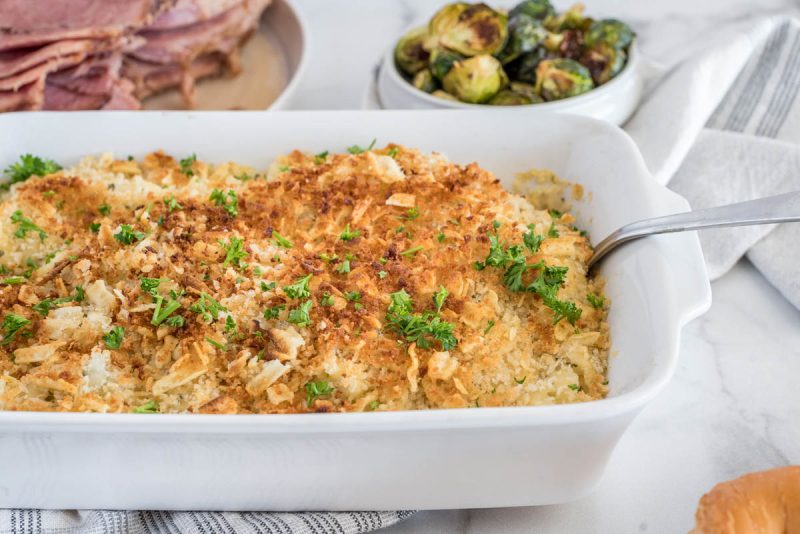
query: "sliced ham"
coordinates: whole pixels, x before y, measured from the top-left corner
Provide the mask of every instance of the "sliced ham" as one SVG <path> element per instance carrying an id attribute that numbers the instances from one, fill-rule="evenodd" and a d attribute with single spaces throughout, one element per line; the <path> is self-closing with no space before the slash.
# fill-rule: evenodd
<path id="1" fill-rule="evenodd" d="M 0 90 L 17 90 L 21 87 L 40 79 L 44 79 L 48 73 L 64 68 L 70 67 L 77 64 L 85 58 L 86 54 L 80 53 L 57 57 L 55 57 L 31 69 L 7 78 L 0 78 Z"/>
<path id="2" fill-rule="evenodd" d="M 126 58 L 123 68 L 123 75 L 136 85 L 135 95 L 142 99 L 171 87 L 179 87 L 185 101 L 191 105 L 194 97 L 194 85 L 195 81 L 211 76 L 216 76 L 228 68 L 231 60 L 230 56 L 219 53 L 209 53 L 195 59 L 188 68 L 173 64 L 169 65 L 154 64 Z"/>
<path id="3" fill-rule="evenodd" d="M 65 40 L 52 43 L 30 52 L 19 50 L 0 52 L 0 78 L 6 78 L 18 73 L 31 69 L 54 58 L 74 55 L 83 57 L 108 50 L 113 44 L 103 40 L 83 39 L 85 40 Z"/>
<path id="4" fill-rule="evenodd" d="M 141 102 L 133 95 L 134 85 L 129 80 L 121 79 L 114 86 L 111 93 L 110 99 L 103 105 L 102 109 L 107 110 L 136 110 L 141 109 Z"/>
<path id="5" fill-rule="evenodd" d="M 242 0 L 177 0 L 174 6 L 157 16 L 153 22 L 147 26 L 147 30 L 160 30 L 171 29 L 192 24 L 215 17 L 235 6 L 242 3 Z"/>
<path id="6" fill-rule="evenodd" d="M 20 111 L 29 110 L 41 109 L 44 96 L 44 80 L 42 79 L 21 87 L 17 90 L 11 91 L 0 91 L 0 112 Z"/>
<path id="7" fill-rule="evenodd" d="M 49 83 L 45 85 L 43 110 L 55 110 L 70 111 L 98 109 L 104 105 L 108 99 L 106 95 L 88 95 L 73 91 Z"/>
<path id="8" fill-rule="evenodd" d="M 150 0 L 20 0 L 0 0 L 0 28 L 16 31 L 23 29 L 28 32 L 93 28 L 111 26 L 126 28 L 138 28 L 144 26 L 150 19 L 153 6 Z"/>

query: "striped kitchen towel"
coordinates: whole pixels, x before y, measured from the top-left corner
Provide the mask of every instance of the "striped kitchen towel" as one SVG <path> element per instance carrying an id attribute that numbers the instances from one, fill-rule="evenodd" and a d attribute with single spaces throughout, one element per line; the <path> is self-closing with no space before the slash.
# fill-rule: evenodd
<path id="1" fill-rule="evenodd" d="M 59 511 L 37 510 L 0 510 L 0 534 L 171 534 L 186 533 L 209 534 L 324 534 L 330 533 L 347 534 L 365 533 L 392 525 L 410 516 L 414 512 L 374 512 L 296 513 L 170 512 L 148 511 Z"/>
<path id="2" fill-rule="evenodd" d="M 648 97 L 625 128 L 638 144 L 650 169 L 658 180 L 688 199 L 694 209 L 709 207 L 800 190 L 800 21 L 784 18 L 768 18 L 725 29 L 716 36 L 708 36 L 709 45 L 705 53 L 698 54 L 659 77 L 653 76 L 649 83 L 652 88 Z M 745 255 L 787 299 L 800 309 L 800 246 L 800 223 L 744 227 L 702 231 L 700 237 L 711 278 L 720 277 Z"/>

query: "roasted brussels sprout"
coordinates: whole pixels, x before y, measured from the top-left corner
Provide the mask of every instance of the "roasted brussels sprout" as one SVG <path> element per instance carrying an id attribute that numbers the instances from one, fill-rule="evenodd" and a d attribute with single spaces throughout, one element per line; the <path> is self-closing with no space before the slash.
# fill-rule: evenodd
<path id="1" fill-rule="evenodd" d="M 431 93 L 437 89 L 438 89 L 438 84 L 432 73 L 429 69 L 423 69 L 415 74 L 412 83 L 415 87 L 427 93 Z"/>
<path id="2" fill-rule="evenodd" d="M 528 97 L 508 89 L 504 89 L 499 92 L 487 102 L 490 105 L 505 106 L 526 105 L 534 102 Z"/>
<path id="3" fill-rule="evenodd" d="M 449 93 L 455 96 L 461 101 L 469 103 L 483 103 L 490 99 L 508 84 L 508 78 L 504 71 L 500 62 L 495 58 L 489 55 L 479 55 L 455 63 L 443 80 L 443 88 Z"/>
<path id="4" fill-rule="evenodd" d="M 560 33 L 549 33 L 543 43 L 544 47 L 553 53 L 559 56 L 577 60 L 581 55 L 583 48 L 583 34 L 576 30 L 565 30 Z"/>
<path id="5" fill-rule="evenodd" d="M 455 62 L 465 59 L 465 57 L 454 52 L 444 49 L 434 49 L 431 53 L 429 61 L 429 68 L 436 79 L 441 81 L 450 70 Z"/>
<path id="6" fill-rule="evenodd" d="M 532 103 L 539 103 L 544 102 L 541 96 L 537 93 L 534 85 L 522 82 L 512 81 L 509 85 L 509 89 L 514 92 L 518 94 L 522 95 L 530 99 Z"/>
<path id="7" fill-rule="evenodd" d="M 528 15 L 522 14 L 518 14 L 510 19 L 508 27 L 509 35 L 507 44 L 497 56 L 501 63 L 506 64 L 520 56 L 521 54 L 532 51 L 540 45 L 548 35 L 548 31 L 543 27 L 540 21 Z"/>
<path id="8" fill-rule="evenodd" d="M 604 84 L 614 77 L 624 68 L 626 61 L 626 54 L 624 50 L 620 50 L 605 43 L 600 43 L 592 47 L 585 50 L 580 61 L 590 72 L 593 80 L 598 85 Z"/>
<path id="9" fill-rule="evenodd" d="M 509 18 L 513 18 L 520 14 L 524 14 L 531 17 L 541 20 L 555 15 L 555 11 L 549 0 L 523 0 L 512 9 L 509 14 Z"/>
<path id="10" fill-rule="evenodd" d="M 556 17 L 550 17 L 544 21 L 545 28 L 555 32 L 561 32 L 567 29 L 586 31 L 592 23 L 592 20 L 584 16 L 584 5 L 579 3 L 574 5 Z"/>
<path id="11" fill-rule="evenodd" d="M 539 47 L 530 52 L 523 54 L 518 58 L 506 66 L 505 68 L 510 78 L 515 80 L 532 84 L 536 84 L 536 68 L 540 62 L 548 57 L 548 53 L 543 47 Z"/>
<path id="12" fill-rule="evenodd" d="M 424 46 L 428 37 L 427 29 L 423 27 L 414 29 L 405 34 L 397 43 L 394 54 L 396 64 L 404 73 L 411 76 L 428 66 L 429 53 Z"/>
<path id="13" fill-rule="evenodd" d="M 586 46 L 591 48 L 600 43 L 604 43 L 612 47 L 619 49 L 625 49 L 631 44 L 634 34 L 630 27 L 621 21 L 614 19 L 604 19 L 593 22 L 586 33 L 584 40 Z"/>
<path id="14" fill-rule="evenodd" d="M 595 86 L 588 69 L 576 61 L 564 58 L 542 60 L 538 65 L 536 75 L 536 92 L 542 96 L 546 101 L 552 101 L 574 96 L 587 92 Z"/>
<path id="15" fill-rule="evenodd" d="M 443 90 L 439 89 L 431 93 L 433 97 L 434 96 L 441 99 L 445 100 L 454 101 L 458 102 L 460 100 L 454 96 Z"/>
<path id="16" fill-rule="evenodd" d="M 505 46 L 508 34 L 506 15 L 495 10 L 484 4 L 453 3 L 445 6 L 437 12 L 431 20 L 429 26 L 429 33 L 442 46 L 466 56 L 474 56 L 482 54 L 496 54 Z"/>

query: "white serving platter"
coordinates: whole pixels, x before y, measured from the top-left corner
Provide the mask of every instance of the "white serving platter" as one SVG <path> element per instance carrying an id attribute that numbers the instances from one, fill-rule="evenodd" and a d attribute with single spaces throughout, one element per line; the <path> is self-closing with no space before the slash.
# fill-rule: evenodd
<path id="1" fill-rule="evenodd" d="M 610 397 L 596 402 L 555 406 L 334 414 L 266 415 L 163 415 L 0 412 L 0 507 L 233 510 L 360 510 L 492 507 L 560 503 L 587 494 L 599 481 L 611 452 L 633 418 L 666 384 L 676 368 L 681 327 L 710 307 L 710 289 L 697 235 L 687 233 L 654 237 L 632 243 L 610 257 L 601 267 L 612 304 L 610 315 L 613 348 L 610 366 Z M 71 165 L 83 155 L 109 151 L 139 157 L 156 148 L 181 156 L 192 153 L 211 163 L 234 160 L 265 168 L 276 155 L 298 148 L 314 153 L 377 140 L 378 147 L 390 142 L 441 152 L 460 164 L 477 161 L 509 186 L 515 173 L 534 167 L 546 167 L 587 189 L 583 200 L 573 202 L 579 226 L 588 229 L 594 242 L 625 222 L 689 209 L 686 201 L 653 181 L 633 143 L 620 129 L 603 122 L 571 115 L 528 114 L 513 109 L 484 111 L 226 112 L 190 113 L 175 112 L 23 113 L 0 115 L 0 168 L 4 168 L 23 153 L 34 153 Z"/>

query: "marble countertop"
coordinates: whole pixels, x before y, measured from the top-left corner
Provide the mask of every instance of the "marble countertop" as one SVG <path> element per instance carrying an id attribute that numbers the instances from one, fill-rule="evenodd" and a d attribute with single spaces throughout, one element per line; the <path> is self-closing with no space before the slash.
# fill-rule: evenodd
<path id="1" fill-rule="evenodd" d="M 562 505 L 524 508 L 422 512 L 384 532 L 395 534 L 417 532 L 445 533 L 488 532 L 688 532 L 699 497 L 718 482 L 752 471 L 800 462 L 800 391 L 794 378 L 800 375 L 800 312 L 788 303 L 745 259 L 730 272 L 712 284 L 714 302 L 710 311 L 684 328 L 679 369 L 669 386 L 635 421 L 616 448 L 603 480 L 591 495 L 579 501 Z M 311 28 L 310 65 L 292 105 L 296 109 L 354 109 L 363 107 L 379 57 L 403 29 L 433 12 L 441 2 L 426 0 L 297 0 Z M 667 68 L 701 47 L 706 34 L 725 24 L 744 23 L 758 15 L 787 13 L 800 16 L 800 5 L 794 0 L 655 0 L 641 3 L 634 0 L 584 0 L 590 13 L 600 16 L 624 13 L 638 32 L 643 55 Z"/>

